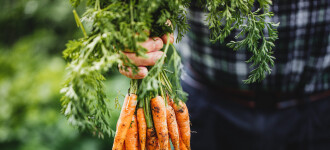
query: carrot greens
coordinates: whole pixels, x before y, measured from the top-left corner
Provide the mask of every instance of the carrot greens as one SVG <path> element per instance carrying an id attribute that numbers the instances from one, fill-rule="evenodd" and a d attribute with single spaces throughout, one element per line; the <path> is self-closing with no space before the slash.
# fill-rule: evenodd
<path id="1" fill-rule="evenodd" d="M 167 20 L 171 20 L 172 26 L 180 32 L 177 40 L 179 40 L 188 29 L 188 25 L 186 22 L 186 9 L 190 1 L 184 0 L 151 0 L 87 0 L 85 12 L 80 19 L 74 10 L 74 14 L 77 24 L 82 30 L 85 36 L 76 40 L 69 41 L 66 48 L 63 53 L 65 59 L 69 61 L 67 69 L 68 71 L 68 77 L 61 92 L 63 93 L 62 102 L 63 112 L 71 124 L 83 130 L 86 129 L 93 132 L 102 137 L 106 134 L 109 136 L 113 136 L 115 132 L 110 127 L 110 110 L 108 105 L 110 100 L 105 96 L 104 89 L 103 80 L 105 80 L 104 74 L 112 67 L 117 67 L 118 64 L 130 67 L 136 72 L 137 68 L 123 53 L 124 50 L 129 49 L 134 53 L 141 56 L 145 56 L 146 50 L 137 43 L 144 42 L 150 36 L 159 36 L 174 32 L 172 28 L 166 24 Z M 142 81 L 142 85 L 152 85 L 144 91 L 139 88 L 139 92 L 144 93 L 149 90 L 155 85 L 155 79 L 151 76 L 152 72 L 158 73 L 158 70 L 162 64 L 158 63 L 150 72 L 150 81 Z M 74 8 L 81 4 L 82 0 L 70 0 Z M 84 28 L 83 23 L 91 24 L 90 30 Z"/>
<path id="2" fill-rule="evenodd" d="M 62 111 L 71 124 L 82 130 L 87 130 L 97 134 L 101 139 L 105 135 L 110 136 L 114 136 L 115 132 L 110 126 L 111 114 L 109 105 L 110 101 L 106 96 L 103 82 L 105 79 L 104 75 L 111 68 L 117 68 L 118 65 L 132 68 L 133 73 L 136 73 L 138 68 L 124 55 L 124 51 L 129 50 L 139 56 L 146 57 L 147 50 L 138 44 L 145 41 L 150 37 L 157 37 L 177 31 L 177 42 L 180 41 L 189 28 L 187 21 L 187 10 L 190 4 L 190 0 L 69 0 L 74 8 L 86 3 L 85 11 L 80 18 L 78 14 L 75 10 L 73 11 L 77 26 L 82 30 L 84 37 L 67 42 L 66 48 L 63 52 L 63 56 L 68 62 L 67 68 L 68 72 L 68 76 L 62 89 L 63 96 L 61 100 L 63 106 Z M 259 9 L 253 11 L 255 0 L 200 0 L 202 6 L 208 12 L 207 19 L 209 27 L 212 33 L 210 39 L 214 42 L 218 41 L 222 42 L 235 28 L 242 31 L 236 35 L 236 38 L 242 37 L 237 41 L 232 41 L 226 45 L 236 50 L 246 46 L 253 55 L 247 62 L 252 64 L 255 68 L 249 77 L 245 82 L 250 83 L 256 82 L 265 78 L 265 74 L 271 71 L 269 66 L 274 64 L 274 58 L 271 50 L 274 46 L 274 42 L 277 38 L 277 32 L 275 27 L 279 25 L 265 20 L 273 15 L 269 10 L 270 0 L 258 0 Z M 163 47 L 164 54 L 157 62 L 154 66 L 149 69 L 149 73 L 147 77 L 141 80 L 132 80 L 131 92 L 136 93 L 139 101 L 144 100 L 144 107 L 148 106 L 151 96 L 156 96 L 160 94 L 165 97 L 168 93 L 178 103 L 178 99 L 186 100 L 187 94 L 183 92 L 180 82 L 180 74 L 182 69 L 180 56 L 172 44 L 168 43 Z M 152 127 L 152 119 L 150 115 L 150 110 L 145 108 L 146 118 L 148 127 Z M 171 21 L 172 26 L 168 26 L 168 20 Z"/>
<path id="3" fill-rule="evenodd" d="M 273 44 L 278 37 L 276 28 L 279 24 L 272 22 L 265 20 L 273 16 L 269 9 L 272 2 L 271 0 L 258 0 L 258 3 L 255 3 L 255 0 L 206 0 L 201 2 L 206 9 L 205 10 L 209 12 L 207 16 L 208 25 L 211 31 L 210 39 L 213 43 L 217 41 L 223 43 L 225 38 L 229 36 L 234 29 L 240 31 L 235 37 L 239 41 L 231 41 L 226 45 L 235 50 L 235 51 L 241 48 L 246 48 L 253 54 L 251 58 L 247 60 L 247 63 L 252 63 L 250 67 L 254 67 L 247 79 L 243 81 L 246 83 L 252 83 L 262 81 L 266 77 L 266 73 L 270 74 L 271 72 L 270 66 L 274 66 L 274 60 L 272 48 L 276 45 Z M 260 5 L 258 9 L 254 10 L 256 5 Z"/>

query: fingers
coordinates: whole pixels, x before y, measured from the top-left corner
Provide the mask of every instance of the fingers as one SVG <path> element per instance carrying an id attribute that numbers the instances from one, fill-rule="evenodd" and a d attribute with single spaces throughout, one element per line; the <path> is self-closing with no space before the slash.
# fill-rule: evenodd
<path id="1" fill-rule="evenodd" d="M 148 74 L 148 71 L 146 67 L 138 67 L 138 72 L 134 75 L 133 76 L 133 72 L 131 68 L 129 67 L 128 66 L 126 71 L 122 66 L 119 66 L 119 72 L 129 78 L 134 79 L 141 79 L 145 78 Z"/>
<path id="2" fill-rule="evenodd" d="M 160 50 L 163 46 L 163 42 L 161 38 L 157 37 L 152 37 L 150 38 L 146 41 L 142 43 L 139 43 L 140 45 L 146 49 L 147 49 L 147 52 L 151 52 Z M 130 50 L 128 49 L 126 49 L 125 52 L 130 52 Z"/>
<path id="3" fill-rule="evenodd" d="M 172 32 L 170 35 L 169 33 L 169 38 L 168 37 L 167 34 L 165 34 L 161 37 L 164 43 L 164 45 L 165 43 L 166 45 L 168 38 L 170 43 L 171 44 L 175 43 L 174 42 L 174 35 Z"/>
<path id="4" fill-rule="evenodd" d="M 162 57 L 163 53 L 162 51 L 153 51 L 155 52 L 151 52 L 146 54 L 147 56 L 146 58 L 142 57 L 137 57 L 135 53 L 124 53 L 132 62 L 134 65 L 139 66 L 151 66 L 155 65 L 156 61 Z"/>
<path id="5" fill-rule="evenodd" d="M 161 49 L 162 47 L 163 49 L 163 42 L 161 38 L 157 37 L 151 37 L 153 38 L 149 38 L 146 42 L 140 44 L 140 45 L 148 50 L 148 52 L 157 51 Z"/>
<path id="6" fill-rule="evenodd" d="M 170 34 L 166 34 L 161 37 L 156 37 L 150 38 L 146 41 L 142 43 L 138 43 L 147 50 L 147 54 L 146 52 L 147 57 L 146 58 L 142 57 L 138 57 L 135 53 L 131 53 L 129 52 L 133 52 L 128 49 L 123 53 L 131 60 L 134 65 L 139 66 L 138 68 L 138 72 L 134 76 L 132 70 L 129 66 L 126 71 L 123 67 L 119 67 L 119 69 L 120 73 L 128 77 L 128 78 L 137 79 L 142 79 L 147 76 L 148 72 L 147 68 L 143 66 L 154 66 L 158 59 L 162 58 L 163 52 L 158 50 L 164 47 L 162 46 L 168 42 L 172 44 L 174 43 L 174 34 L 172 33 Z M 173 27 L 170 20 L 169 20 L 165 23 L 169 26 Z"/>

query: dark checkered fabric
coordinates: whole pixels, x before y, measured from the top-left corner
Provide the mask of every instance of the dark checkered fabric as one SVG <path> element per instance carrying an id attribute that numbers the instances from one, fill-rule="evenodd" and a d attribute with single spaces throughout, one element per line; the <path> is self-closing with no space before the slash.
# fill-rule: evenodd
<path id="1" fill-rule="evenodd" d="M 276 15 L 270 19 L 275 22 L 280 22 L 280 26 L 278 27 L 279 37 L 275 44 L 274 55 L 276 57 L 275 64 L 270 75 L 260 83 L 252 84 L 244 84 L 242 80 L 247 79 L 250 71 L 254 69 L 244 62 L 252 56 L 247 50 L 243 49 L 236 52 L 224 45 L 219 44 L 211 44 L 209 40 L 209 32 L 205 18 L 205 14 L 202 9 L 193 5 L 189 13 L 189 22 L 191 29 L 180 43 L 178 47 L 184 59 L 184 64 L 189 64 L 193 70 L 209 84 L 220 87 L 250 90 L 260 89 L 269 91 L 284 92 L 288 92 L 301 91 L 305 93 L 311 93 L 323 91 L 330 89 L 330 0 L 273 0 L 273 4 L 270 10 Z M 233 40 L 230 36 L 227 41 Z"/>

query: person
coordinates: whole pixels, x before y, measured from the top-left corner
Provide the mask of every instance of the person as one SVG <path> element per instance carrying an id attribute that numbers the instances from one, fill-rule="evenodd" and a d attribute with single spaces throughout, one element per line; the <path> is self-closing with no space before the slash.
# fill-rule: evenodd
<path id="1" fill-rule="evenodd" d="M 189 95 L 187 103 L 190 113 L 193 133 L 191 139 L 192 149 L 203 150 L 293 150 L 330 150 L 330 1 L 324 0 L 274 0 L 271 9 L 274 14 L 272 21 L 281 23 L 278 28 L 279 36 L 274 49 L 275 65 L 272 69 L 272 73 L 259 83 L 244 84 L 243 80 L 248 78 L 251 69 L 245 61 L 252 55 L 246 50 L 234 51 L 224 45 L 217 43 L 212 45 L 208 40 L 210 32 L 201 18 L 204 16 L 203 10 L 192 4 L 189 14 L 189 22 L 191 29 L 178 46 L 183 58 L 185 72 L 183 78 L 182 86 Z M 160 50 L 166 38 L 156 38 L 156 40 L 149 40 L 144 43 L 145 48 L 154 53 Z M 159 56 L 151 53 L 149 59 L 143 58 L 129 57 L 141 66 L 153 65 Z M 147 68 L 141 67 L 142 72 L 137 78 L 144 78 L 147 74 Z M 129 77 L 134 78 L 131 73 L 120 70 L 121 73 Z"/>

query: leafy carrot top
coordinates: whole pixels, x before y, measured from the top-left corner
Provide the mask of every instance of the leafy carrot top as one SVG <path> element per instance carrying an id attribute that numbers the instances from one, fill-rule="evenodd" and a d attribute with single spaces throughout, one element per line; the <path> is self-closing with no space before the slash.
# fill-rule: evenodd
<path id="1" fill-rule="evenodd" d="M 84 13 L 81 18 L 74 10 L 74 16 L 78 26 L 82 30 L 84 37 L 74 40 L 68 42 L 62 56 L 68 61 L 68 77 L 61 92 L 63 93 L 62 102 L 63 107 L 62 111 L 71 124 L 81 129 L 86 129 L 95 133 L 101 137 L 105 135 L 112 136 L 116 133 L 110 127 L 110 113 L 109 100 L 104 92 L 103 80 L 105 80 L 104 74 L 111 68 L 117 68 L 118 64 L 127 66 L 132 68 L 133 72 L 137 72 L 137 68 L 122 52 L 128 49 L 140 56 L 146 56 L 146 50 L 137 43 L 146 41 L 149 36 L 160 36 L 168 33 L 172 33 L 174 29 L 177 31 L 177 42 L 180 41 L 189 28 L 187 21 L 187 10 L 191 0 L 69 0 L 74 8 L 82 4 L 86 4 L 86 8 Z M 276 24 L 270 22 L 266 22 L 266 18 L 273 16 L 269 11 L 270 0 L 258 0 L 260 9 L 252 11 L 255 0 L 200 0 L 201 5 L 208 13 L 207 19 L 212 34 L 210 38 L 213 42 L 218 41 L 222 42 L 230 33 L 234 28 L 242 31 L 236 36 L 244 38 L 239 41 L 233 41 L 227 44 L 235 50 L 246 46 L 254 55 L 247 61 L 257 68 L 254 69 L 249 77 L 245 82 L 250 83 L 262 80 L 265 76 L 266 72 L 270 73 L 270 69 L 269 65 L 273 65 L 272 47 L 274 47 L 273 42 L 277 39 Z M 181 60 L 179 55 L 172 44 L 167 43 L 163 52 L 168 52 L 166 57 L 163 57 L 150 69 L 147 77 L 139 82 L 139 88 L 135 87 L 133 91 L 138 93 L 139 99 L 143 98 L 151 92 L 165 91 L 160 89 L 159 82 L 163 82 L 164 88 L 168 91 L 174 91 L 170 94 L 175 99 L 185 99 L 186 95 L 182 90 L 180 83 Z M 171 21 L 173 28 L 166 24 L 167 20 Z M 166 93 L 158 93 L 164 96 Z"/>

